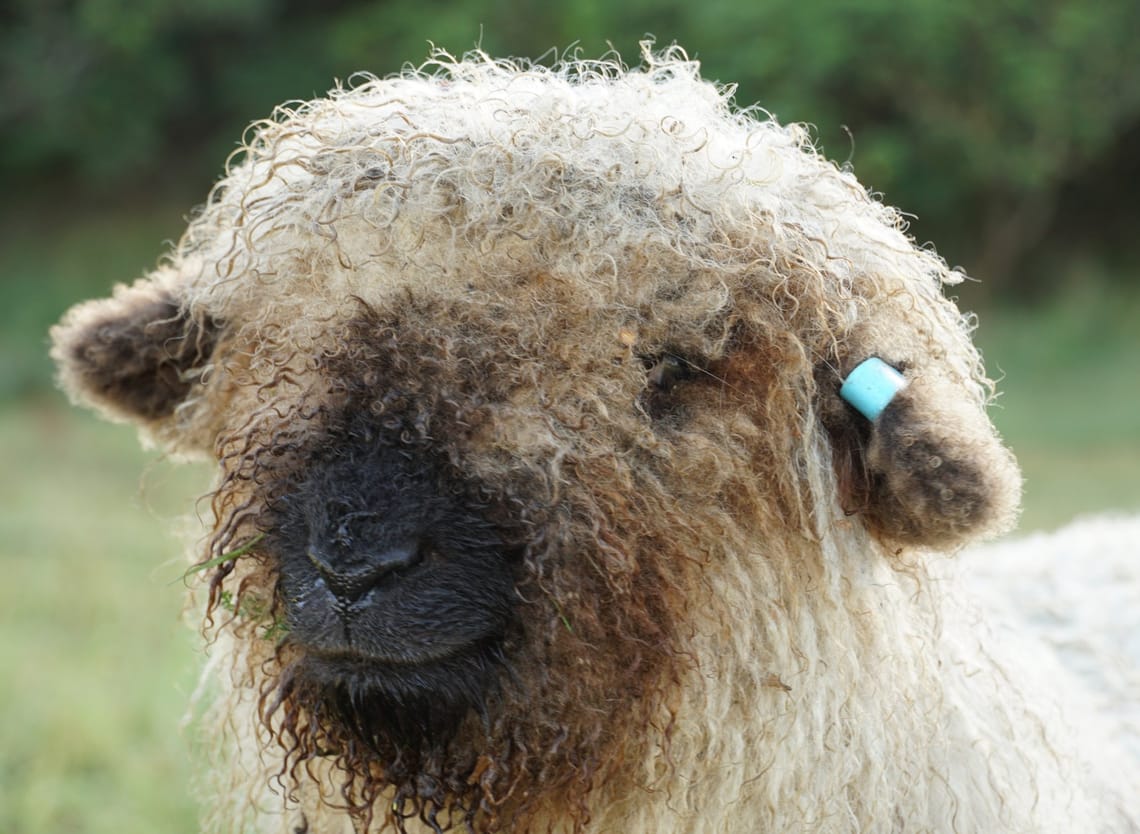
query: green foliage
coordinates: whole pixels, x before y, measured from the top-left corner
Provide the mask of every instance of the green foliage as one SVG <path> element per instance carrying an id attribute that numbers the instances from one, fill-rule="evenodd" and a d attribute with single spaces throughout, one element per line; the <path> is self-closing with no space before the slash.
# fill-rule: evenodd
<path id="1" fill-rule="evenodd" d="M 807 3 L 789 0 L 744 4 L 731 0 L 711 0 L 686 7 L 678 26 L 720 77 L 739 80 L 743 101 L 757 99 L 783 119 L 815 123 L 821 144 L 832 158 L 850 159 L 861 179 L 885 193 L 888 200 L 922 215 L 914 231 L 959 256 L 984 277 L 1000 276 L 1013 267 L 1046 232 L 1059 188 L 1110 149 L 1114 139 L 1140 120 L 1140 57 L 1127 34 L 1140 28 L 1140 4 L 1119 0 L 1089 5 L 1081 0 L 1027 0 L 943 2 L 939 0 L 815 0 Z"/>
<path id="2" fill-rule="evenodd" d="M 219 603 L 223 609 L 245 620 L 259 624 L 261 628 L 259 638 L 276 643 L 284 639 L 290 632 L 289 626 L 283 616 L 274 616 L 270 605 L 263 600 L 245 593 L 236 601 L 233 593 L 224 589 L 220 594 Z"/>
<path id="3" fill-rule="evenodd" d="M 198 81 L 199 57 L 198 45 L 235 30 L 247 29 L 268 12 L 270 0 L 209 0 L 205 2 L 154 0 L 18 0 L 10 14 L 14 20 L 0 30 L 0 69 L 5 95 L 0 97 L 0 122 L 4 168 L 46 174 L 76 170 L 82 177 L 103 183 L 127 170 L 154 163 L 171 150 L 178 137 L 174 131 L 189 109 L 205 103 Z M 212 115 L 207 104 L 204 115 L 208 121 Z"/>
<path id="4" fill-rule="evenodd" d="M 827 154 L 850 165 L 891 202 L 918 213 L 915 235 L 936 240 L 951 259 L 995 280 L 1020 265 L 1049 231 L 1062 188 L 1114 151 L 1114 140 L 1140 123 L 1140 52 L 1133 47 L 1133 33 L 1140 30 L 1140 4 L 1127 0 L 1088 3 L 1084 0 L 859 0 L 702 0 L 628 0 L 624 4 L 585 0 L 552 5 L 536 0 L 340 0 L 332 4 L 300 0 L 18 0 L 0 34 L 0 172 L 12 176 L 71 178 L 102 188 L 154 172 L 187 172 L 206 180 L 245 126 L 283 100 L 313 97 L 360 69 L 383 75 L 426 58 L 429 41 L 456 53 L 478 44 L 493 54 L 550 55 L 577 43 L 585 55 L 599 55 L 611 44 L 636 62 L 637 40 L 653 32 L 662 44 L 677 41 L 702 59 L 707 75 L 739 83 L 741 103 L 759 102 L 782 119 L 812 122 Z"/>

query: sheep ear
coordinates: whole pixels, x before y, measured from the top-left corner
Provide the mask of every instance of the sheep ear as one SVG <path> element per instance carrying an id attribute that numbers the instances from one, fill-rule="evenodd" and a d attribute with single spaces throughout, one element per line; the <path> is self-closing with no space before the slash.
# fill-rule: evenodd
<path id="1" fill-rule="evenodd" d="M 891 542 L 948 549 L 1010 529 L 1019 509 L 1021 480 L 1014 457 L 1002 444 L 981 405 L 959 386 L 927 374 L 908 377 L 906 384 L 872 420 L 847 403 L 839 401 L 837 381 L 825 395 L 835 400 L 823 408 L 824 421 L 831 436 L 841 501 L 848 513 L 861 515 L 872 530 Z"/>
<path id="2" fill-rule="evenodd" d="M 58 365 L 60 384 L 74 400 L 94 407 L 110 418 L 154 426 L 170 416 L 189 395 L 195 383 L 195 371 L 209 362 L 217 337 L 215 322 L 191 317 L 170 288 L 151 280 L 143 280 L 130 287 L 119 286 L 111 298 L 83 303 L 71 309 L 52 331 L 52 356 Z"/>

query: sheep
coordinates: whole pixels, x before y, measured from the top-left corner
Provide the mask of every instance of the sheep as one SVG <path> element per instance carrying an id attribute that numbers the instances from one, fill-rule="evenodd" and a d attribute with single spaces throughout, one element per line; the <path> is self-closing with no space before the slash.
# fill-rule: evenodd
<path id="1" fill-rule="evenodd" d="M 1019 505 L 1020 473 L 984 412 L 994 392 L 971 338 L 973 323 L 942 291 L 964 277 L 908 237 L 902 216 L 816 152 L 805 129 L 732 104 L 732 89 L 708 83 L 681 50 L 646 51 L 640 67 L 572 60 L 550 68 L 473 53 L 384 79 L 367 77 L 257 124 L 173 252 L 142 280 L 70 310 L 52 332 L 61 385 L 74 400 L 139 428 L 146 443 L 217 462 L 210 529 L 193 558 L 217 701 L 207 721 L 221 749 L 206 827 L 226 831 L 798 832 L 1137 831 L 1124 771 L 1097 782 L 1039 691 L 1020 684 L 1012 660 L 995 655 L 939 568 L 960 548 L 1010 529 Z M 844 398 L 842 385 L 874 358 L 896 384 L 865 417 Z"/>
<path id="2" fill-rule="evenodd" d="M 1048 688 L 1066 687 L 1065 706 L 1083 705 L 1082 734 L 1096 747 L 1095 766 L 1127 772 L 1140 755 L 1140 667 L 1140 516 L 1096 516 L 1080 518 L 1055 532 L 1038 532 L 969 549 L 954 566 L 956 576 L 950 577 L 991 621 L 991 635 L 1013 643 L 1020 659 L 1033 655 L 1033 672 Z M 1133 770 L 1133 786 L 1140 784 Z"/>

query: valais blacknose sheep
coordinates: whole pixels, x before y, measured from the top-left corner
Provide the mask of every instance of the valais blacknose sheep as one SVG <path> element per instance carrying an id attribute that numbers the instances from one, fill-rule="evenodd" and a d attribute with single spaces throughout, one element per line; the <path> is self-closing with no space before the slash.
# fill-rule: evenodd
<path id="1" fill-rule="evenodd" d="M 74 399 L 138 427 L 160 448 L 217 460 L 211 531 L 195 560 L 217 694 L 209 725 L 222 750 L 207 826 L 227 831 L 695 832 L 1093 832 L 1138 830 L 1134 783 L 1099 780 L 1037 688 L 1024 686 L 934 568 L 965 543 L 1007 530 L 1019 504 L 1019 471 L 984 413 L 993 391 L 970 339 L 971 324 L 941 292 L 962 277 L 906 236 L 901 216 L 815 152 L 804 130 L 731 105 L 731 91 L 700 80 L 697 65 L 671 50 L 634 69 L 579 61 L 548 69 L 473 55 L 284 107 L 256 126 L 171 255 L 141 281 L 71 310 L 52 334 L 62 385 Z M 840 389 L 853 374 L 868 402 Z"/>

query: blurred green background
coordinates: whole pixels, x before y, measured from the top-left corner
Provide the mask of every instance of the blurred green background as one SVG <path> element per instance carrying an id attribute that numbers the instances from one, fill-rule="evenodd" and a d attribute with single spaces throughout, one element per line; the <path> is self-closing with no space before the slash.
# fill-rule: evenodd
<path id="1" fill-rule="evenodd" d="M 139 450 L 132 431 L 71 410 L 52 387 L 44 334 L 67 306 L 152 267 L 218 174 L 246 124 L 284 100 L 314 97 L 359 69 L 382 75 L 426 59 L 430 42 L 458 54 L 478 45 L 492 54 L 550 59 L 570 48 L 594 58 L 614 47 L 632 64 L 647 32 L 662 46 L 678 42 L 701 61 L 706 77 L 736 84 L 741 105 L 757 102 L 784 121 L 810 122 L 822 151 L 913 217 L 912 233 L 979 280 L 955 289 L 961 305 L 980 316 L 979 341 L 1004 393 L 993 416 L 1022 461 L 1027 481 L 1023 529 L 1052 528 L 1081 513 L 1140 509 L 1140 214 L 1135 193 L 1140 177 L 1140 4 L 1132 0 L 744 0 L 569 0 L 560 4 L 523 0 L 8 0 L 0 8 L 0 331 L 0 826 L 2 834 L 196 831 L 188 751 L 192 734 L 178 730 L 201 661 L 197 638 L 180 620 L 183 563 L 177 530 L 210 476 Z"/>

